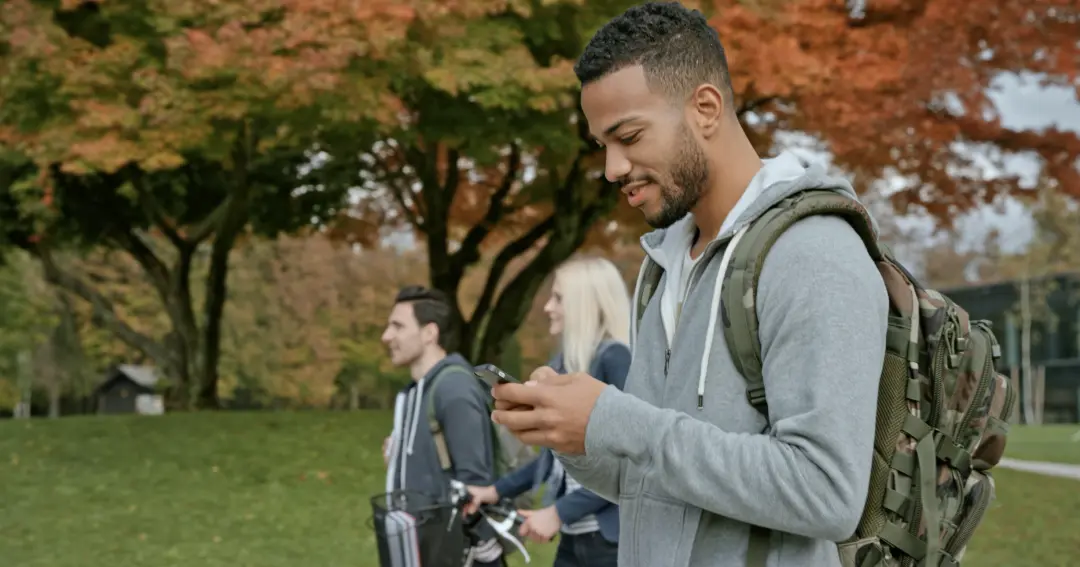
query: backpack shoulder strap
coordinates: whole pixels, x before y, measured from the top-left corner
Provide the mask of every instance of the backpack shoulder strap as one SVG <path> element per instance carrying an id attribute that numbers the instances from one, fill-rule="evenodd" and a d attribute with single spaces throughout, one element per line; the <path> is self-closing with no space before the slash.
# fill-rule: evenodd
<path id="1" fill-rule="evenodd" d="M 661 278 L 664 272 L 663 268 L 646 255 L 639 273 L 633 306 L 633 317 L 630 335 L 630 348 L 633 350 L 642 319 L 651 299 L 657 290 Z"/>
<path id="2" fill-rule="evenodd" d="M 449 364 L 440 369 L 431 379 L 426 388 L 430 391 L 426 405 L 426 413 L 440 466 L 443 471 L 449 471 L 452 467 L 452 462 L 441 423 L 437 419 L 435 408 L 436 386 L 439 378 L 450 373 L 459 373 L 472 375 L 468 369 L 458 364 Z"/>
<path id="3" fill-rule="evenodd" d="M 749 403 L 763 415 L 768 416 L 766 396 L 762 371 L 761 350 L 755 299 L 757 285 L 766 256 L 777 239 L 791 226 L 800 220 L 814 215 L 831 215 L 843 217 L 859 234 L 873 259 L 878 262 L 884 257 L 877 241 L 877 235 L 867 211 L 855 200 L 832 191 L 821 189 L 814 189 L 798 193 L 779 202 L 751 223 L 733 251 L 725 277 L 726 281 L 721 292 L 721 313 L 725 328 L 724 336 L 735 366 L 747 383 L 747 396 Z"/>

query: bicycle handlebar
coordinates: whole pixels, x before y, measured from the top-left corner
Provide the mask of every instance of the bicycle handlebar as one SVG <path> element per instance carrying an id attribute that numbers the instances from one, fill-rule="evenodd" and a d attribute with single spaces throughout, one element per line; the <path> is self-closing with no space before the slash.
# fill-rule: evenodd
<path id="1" fill-rule="evenodd" d="M 478 509 L 478 513 L 471 516 L 470 520 L 463 517 L 463 525 L 468 528 L 472 528 L 482 520 L 491 525 L 499 536 L 513 544 L 522 554 L 527 564 L 531 562 L 530 556 L 522 543 L 516 536 L 517 531 L 525 520 L 507 499 L 494 504 L 481 504 Z M 446 529 L 450 530 L 456 516 L 472 498 L 465 484 L 455 480 L 451 480 L 450 500 L 453 506 L 453 514 Z"/>

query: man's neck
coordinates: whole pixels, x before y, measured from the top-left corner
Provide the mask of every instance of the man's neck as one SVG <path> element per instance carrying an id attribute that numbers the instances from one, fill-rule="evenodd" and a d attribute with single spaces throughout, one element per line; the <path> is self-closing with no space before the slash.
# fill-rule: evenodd
<path id="1" fill-rule="evenodd" d="M 413 381 L 419 381 L 439 362 L 448 355 L 442 348 L 436 348 L 427 351 L 414 362 L 410 366 L 410 373 Z"/>
<path id="2" fill-rule="evenodd" d="M 730 212 L 735 206 L 753 178 L 763 168 L 763 162 L 739 126 L 737 122 L 733 127 L 739 130 L 733 135 L 726 136 L 731 142 L 713 152 L 713 156 L 723 156 L 723 164 L 714 163 L 711 168 L 714 173 L 705 192 L 693 210 L 694 220 L 698 230 L 697 244 L 703 246 L 717 237 L 720 230 Z"/>

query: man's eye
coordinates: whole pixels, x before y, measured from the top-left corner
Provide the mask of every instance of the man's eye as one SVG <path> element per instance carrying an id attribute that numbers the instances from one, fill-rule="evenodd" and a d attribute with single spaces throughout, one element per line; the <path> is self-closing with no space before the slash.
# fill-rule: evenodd
<path id="1" fill-rule="evenodd" d="M 634 133 L 620 138 L 620 142 L 624 145 L 629 145 L 634 143 L 638 140 L 640 132 L 636 132 Z"/>

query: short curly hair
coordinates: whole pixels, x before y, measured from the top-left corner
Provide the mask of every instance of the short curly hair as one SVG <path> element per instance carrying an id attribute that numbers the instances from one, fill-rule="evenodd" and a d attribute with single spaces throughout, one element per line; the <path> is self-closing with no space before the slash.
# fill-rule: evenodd
<path id="1" fill-rule="evenodd" d="M 708 82 L 720 89 L 726 99 L 730 100 L 732 90 L 725 52 L 717 32 L 710 26 L 702 13 L 688 8 L 677 2 L 647 2 L 630 8 L 604 25 L 589 42 L 574 68 L 575 73 L 583 86 L 628 66 L 642 65 L 649 88 L 673 98 L 683 98 L 700 85 Z"/>

